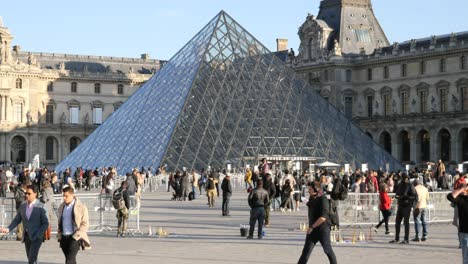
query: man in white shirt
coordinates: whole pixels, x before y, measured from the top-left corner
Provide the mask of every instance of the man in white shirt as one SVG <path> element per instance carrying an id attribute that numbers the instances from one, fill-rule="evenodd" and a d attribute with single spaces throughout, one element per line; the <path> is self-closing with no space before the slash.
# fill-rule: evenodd
<path id="1" fill-rule="evenodd" d="M 74 195 L 74 190 L 71 186 L 67 186 L 62 191 L 63 197 L 63 201 L 58 210 L 59 214 L 58 241 L 60 242 L 60 246 L 65 256 L 67 264 L 76 264 L 76 258 L 79 248 L 88 249 L 91 247 L 89 239 L 87 234 L 89 221 L 88 216 L 88 211 L 85 205 L 80 202 Z"/>
<path id="2" fill-rule="evenodd" d="M 413 184 L 417 193 L 417 200 L 413 210 L 413 214 L 415 226 L 415 237 L 412 241 L 418 242 L 427 240 L 427 226 L 426 219 L 427 207 L 429 200 L 429 194 L 428 189 L 424 186 L 416 179 Z M 419 236 L 421 228 L 420 228 L 422 223 L 422 232 L 423 230 L 422 238 Z"/>

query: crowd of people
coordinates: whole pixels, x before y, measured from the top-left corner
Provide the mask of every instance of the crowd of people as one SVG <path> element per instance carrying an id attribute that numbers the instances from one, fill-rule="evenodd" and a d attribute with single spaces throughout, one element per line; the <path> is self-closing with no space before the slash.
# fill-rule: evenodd
<path id="1" fill-rule="evenodd" d="M 250 226 L 247 238 L 252 240 L 257 223 L 257 239 L 263 239 L 263 227 L 271 227 L 270 211 L 288 212 L 299 211 L 302 203 L 308 210 L 309 222 L 305 245 L 299 263 L 306 263 L 315 244 L 320 241 L 331 263 L 336 263 L 336 258 L 331 247 L 330 236 L 330 229 L 340 230 L 340 224 L 338 210 L 340 201 L 347 199 L 349 193 L 358 194 L 376 194 L 379 204 L 382 220 L 373 227 L 375 232 L 384 225 L 386 235 L 393 235 L 389 228 L 389 217 L 395 213 L 395 237 L 390 243 L 408 244 L 410 229 L 409 221 L 412 213 L 415 225 L 415 235 L 412 242 L 428 241 L 428 230 L 426 218 L 431 191 L 454 189 L 448 197 L 454 208 L 454 223 L 459 229 L 459 241 L 465 257 L 467 235 L 466 222 L 467 175 L 457 171 L 447 172 L 443 163 L 433 164 L 433 169 L 414 169 L 407 172 L 386 172 L 381 169 L 362 172 L 358 169 L 352 171 L 317 169 L 312 172 L 272 171 L 267 160 L 263 159 L 258 167 L 247 168 L 243 177 L 244 190 L 248 192 L 248 203 L 250 207 Z M 58 224 L 60 244 L 66 258 L 73 262 L 76 257 L 75 248 L 79 247 L 69 238 L 83 236 L 85 241 L 80 242 L 80 247 L 89 247 L 89 239 L 74 226 L 63 225 L 64 221 L 69 221 L 69 211 L 77 207 L 83 219 L 83 232 L 87 231 L 87 208 L 73 195 L 76 190 L 87 191 L 100 188 L 100 193 L 111 197 L 118 221 L 117 236 L 122 238 L 126 233 L 128 217 L 131 207 L 140 207 L 141 192 L 146 181 L 154 175 L 165 174 L 164 167 L 159 168 L 153 172 L 151 168 L 134 169 L 125 175 L 124 180 L 117 181 L 118 174 L 114 167 L 89 169 L 70 168 L 58 173 L 41 168 L 31 170 L 27 168 L 16 172 L 8 168 L 0 168 L 0 196 L 5 196 L 8 191 L 14 193 L 18 215 L 9 227 L 0 231 L 7 232 L 17 228 L 17 239 L 25 241 L 27 254 L 30 263 L 34 263 L 40 246 L 36 240 L 42 237 L 31 237 L 30 224 L 30 208 L 37 208 L 38 226 L 33 227 L 41 232 L 45 225 Z M 172 191 L 172 200 L 179 201 L 193 200 L 205 193 L 209 208 L 215 208 L 216 197 L 222 196 L 222 216 L 230 216 L 230 201 L 233 191 L 230 175 L 223 169 L 195 170 L 188 171 L 185 169 L 168 174 L 167 191 Z M 62 193 L 64 202 L 59 206 L 57 215 L 53 195 Z M 401 221 L 404 225 L 404 238 L 400 240 Z M 398 205 L 394 213 L 394 202 Z M 129 198 L 135 196 L 135 202 Z M 359 201 L 363 206 L 365 201 Z M 364 219 L 369 219 L 362 213 Z"/>

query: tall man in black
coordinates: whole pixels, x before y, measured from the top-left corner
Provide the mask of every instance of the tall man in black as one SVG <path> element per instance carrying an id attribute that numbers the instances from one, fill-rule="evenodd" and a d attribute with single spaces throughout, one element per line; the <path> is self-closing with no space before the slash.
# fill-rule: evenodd
<path id="1" fill-rule="evenodd" d="M 251 207 L 250 216 L 250 225 L 249 234 L 247 239 L 253 239 L 253 234 L 255 230 L 255 225 L 258 220 L 258 239 L 262 239 L 263 235 L 263 227 L 265 216 L 265 210 L 264 208 L 265 204 L 269 203 L 269 196 L 267 191 L 263 187 L 263 181 L 258 179 L 257 184 L 257 188 L 252 191 L 249 195 L 248 200 L 249 206 Z"/>
<path id="2" fill-rule="evenodd" d="M 225 176 L 223 180 L 221 186 L 222 192 L 223 190 L 223 194 L 222 199 L 223 197 L 222 204 L 222 215 L 225 216 L 230 216 L 230 209 L 229 211 L 230 205 L 230 199 L 232 195 L 232 187 L 229 174 Z"/>
<path id="3" fill-rule="evenodd" d="M 395 239 L 388 243 L 392 243 L 409 244 L 409 238 L 410 226 L 409 221 L 410 219 L 411 209 L 414 204 L 416 197 L 416 191 L 413 185 L 409 182 L 409 178 L 407 174 L 403 172 L 402 177 L 402 182 L 396 186 L 395 198 L 397 199 L 398 203 L 398 207 L 396 215 L 395 224 Z M 404 220 L 405 230 L 405 235 L 403 241 L 399 242 L 400 235 L 401 221 Z"/>
<path id="4" fill-rule="evenodd" d="M 459 231 L 458 229 L 459 234 L 460 246 L 462 250 L 462 254 L 463 264 L 468 264 L 468 186 L 465 184 L 459 188 L 455 190 L 451 193 L 447 195 L 447 199 L 451 202 L 455 204 L 458 211 L 459 223 Z"/>
<path id="5" fill-rule="evenodd" d="M 306 264 L 311 254 L 314 247 L 319 240 L 323 249 L 329 260 L 330 264 L 336 264 L 337 262 L 336 257 L 331 246 L 330 233 L 331 226 L 329 217 L 329 209 L 330 207 L 328 199 L 323 194 L 323 190 L 317 187 L 313 181 L 308 184 L 308 190 L 310 197 L 307 204 L 308 208 L 308 214 L 309 224 L 305 244 L 300 258 L 297 264 Z"/>
<path id="6" fill-rule="evenodd" d="M 270 225 L 270 218 L 271 202 L 274 198 L 276 194 L 276 188 L 273 182 L 272 178 L 270 174 L 266 174 L 263 179 L 264 184 L 264 188 L 267 192 L 269 196 L 269 200 L 268 203 L 266 203 L 264 207 L 265 211 L 265 227 L 269 227 Z"/>

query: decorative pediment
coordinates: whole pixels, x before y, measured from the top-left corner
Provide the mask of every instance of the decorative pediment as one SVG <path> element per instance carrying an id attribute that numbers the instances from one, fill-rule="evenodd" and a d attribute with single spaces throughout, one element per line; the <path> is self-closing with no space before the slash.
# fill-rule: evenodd
<path id="1" fill-rule="evenodd" d="M 18 103 L 20 103 L 25 104 L 25 100 L 26 102 L 25 98 L 24 98 L 20 96 L 14 96 L 10 98 L 11 102 L 11 104 Z"/>
<path id="2" fill-rule="evenodd" d="M 55 101 L 56 100 L 50 99 L 45 99 L 47 100 L 43 100 L 42 103 L 43 108 L 46 108 L 47 105 L 52 105 L 54 106 L 54 110 L 55 109 L 57 105 Z"/>
<path id="3" fill-rule="evenodd" d="M 460 79 L 455 82 L 457 87 L 464 86 L 468 86 L 468 79 L 466 78 L 462 78 Z"/>
<path id="4" fill-rule="evenodd" d="M 91 102 L 92 109 L 93 108 L 102 108 L 104 107 L 104 103 L 98 100 Z"/>
<path id="5" fill-rule="evenodd" d="M 342 92 L 343 96 L 352 97 L 354 97 L 358 94 L 352 89 L 346 89 Z"/>
<path id="6" fill-rule="evenodd" d="M 411 88 L 411 87 L 405 84 L 404 84 L 400 86 L 399 85 L 398 92 L 400 94 L 404 92 L 410 93 L 409 92 Z"/>
<path id="7" fill-rule="evenodd" d="M 375 90 L 371 88 L 366 88 L 363 92 L 364 95 L 367 96 L 374 96 L 375 94 Z"/>
<path id="8" fill-rule="evenodd" d="M 381 95 L 391 94 L 393 89 L 392 88 L 388 86 L 384 86 L 380 91 Z"/>
<path id="9" fill-rule="evenodd" d="M 430 85 L 424 82 L 423 82 L 419 83 L 419 84 L 415 86 L 418 92 L 423 91 L 428 91 L 430 87 Z"/>
<path id="10" fill-rule="evenodd" d="M 70 100 L 67 103 L 68 108 L 75 107 L 76 107 L 80 108 L 81 104 L 80 102 L 74 99 Z"/>
<path id="11" fill-rule="evenodd" d="M 438 88 L 448 88 L 450 86 L 450 82 L 449 82 L 445 80 L 442 80 L 438 82 L 434 85 Z"/>

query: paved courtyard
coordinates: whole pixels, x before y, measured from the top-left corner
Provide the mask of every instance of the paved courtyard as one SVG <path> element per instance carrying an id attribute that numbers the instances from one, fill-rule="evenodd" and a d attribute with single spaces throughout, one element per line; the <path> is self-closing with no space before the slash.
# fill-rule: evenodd
<path id="1" fill-rule="evenodd" d="M 91 234 L 93 250 L 78 253 L 78 263 L 170 263 L 174 264 L 181 263 L 276 263 L 281 264 L 296 263 L 301 253 L 305 235 L 303 231 L 293 230 L 306 220 L 306 211 L 303 203 L 301 212 L 288 213 L 272 212 L 272 227 L 266 229 L 266 236 L 264 240 L 247 240 L 240 236 L 239 225 L 248 223 L 248 209 L 245 202 L 246 194 L 240 191 L 234 194 L 231 217 L 221 217 L 221 198 L 217 200 L 216 209 L 208 209 L 205 197 L 189 202 L 169 201 L 169 194 L 165 192 L 153 193 L 144 193 L 141 214 L 141 229 L 146 235 L 116 239 L 114 231 L 101 234 Z M 339 263 L 356 263 L 367 264 L 386 263 L 461 263 L 461 255 L 456 238 L 456 229 L 448 224 L 434 224 L 429 227 L 430 236 L 428 241 L 423 243 L 413 243 L 405 246 L 387 244 L 391 237 L 385 236 L 382 231 L 369 239 L 369 229 L 365 229 L 366 242 L 350 243 L 353 233 L 359 234 L 358 228 L 345 227 L 342 236 L 348 243 L 333 245 Z M 25 263 L 24 246 L 17 241 L 0 241 L 0 263 Z M 65 263 L 57 242 L 51 240 L 42 245 L 39 259 L 40 263 Z M 148 225 L 155 229 L 161 227 L 174 235 L 165 238 L 147 237 Z M 328 263 L 321 247 L 319 246 L 314 250 L 309 263 Z M 415 234 L 412 226 L 411 235 Z"/>

